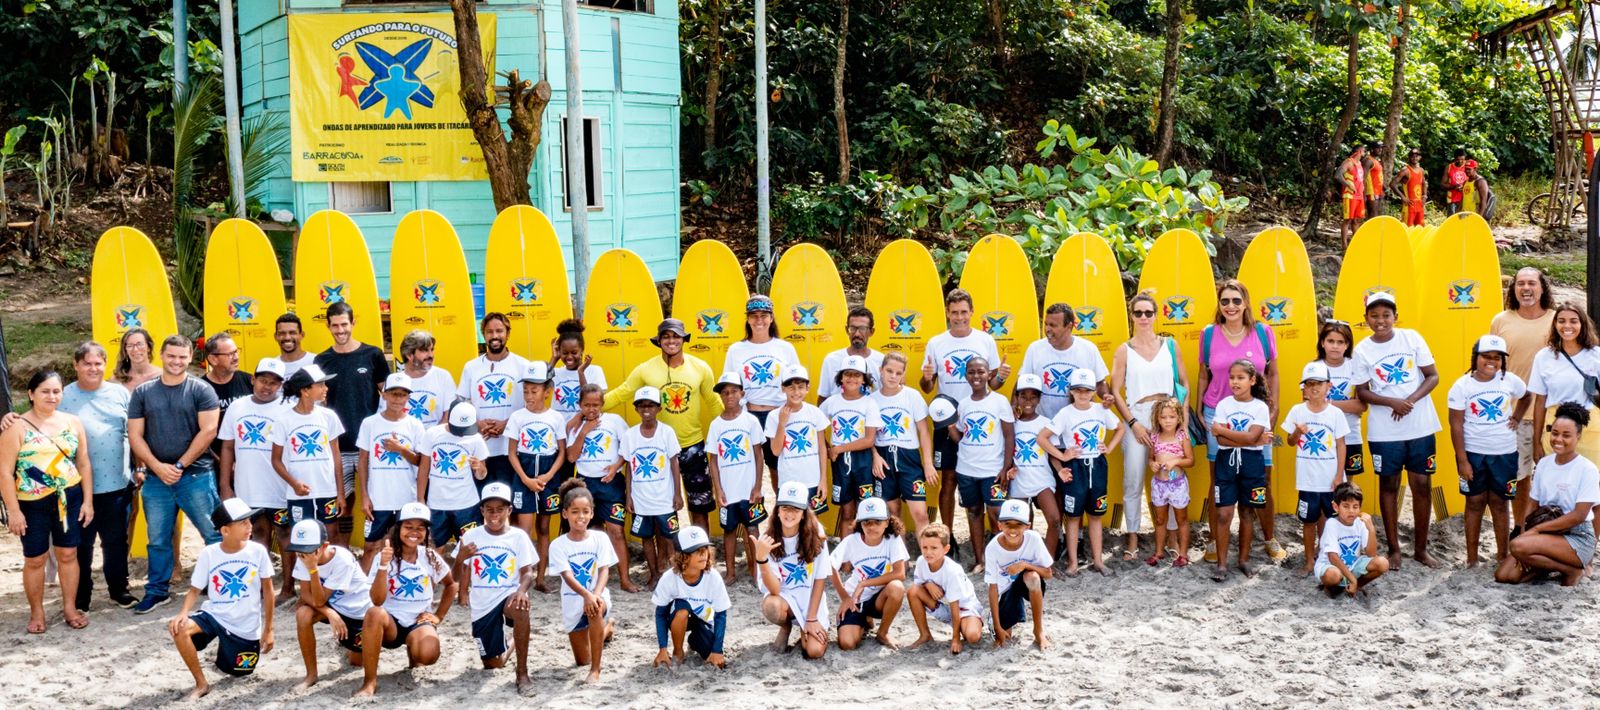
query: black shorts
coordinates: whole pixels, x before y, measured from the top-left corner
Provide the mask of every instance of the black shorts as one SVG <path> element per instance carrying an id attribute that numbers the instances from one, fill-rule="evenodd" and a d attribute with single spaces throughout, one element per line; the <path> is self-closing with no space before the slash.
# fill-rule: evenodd
<path id="1" fill-rule="evenodd" d="M 517 514 L 553 514 L 559 512 L 560 504 L 559 489 L 565 478 L 559 472 L 548 482 L 542 491 L 534 491 L 525 485 L 520 477 L 515 476 L 513 471 L 513 480 L 511 484 L 513 512 Z M 530 479 L 547 473 L 554 461 L 555 456 L 542 456 L 518 453 L 518 462 Z"/>
<path id="2" fill-rule="evenodd" d="M 318 520 L 326 524 L 332 523 L 339 518 L 336 504 L 337 498 L 327 498 L 291 499 L 286 502 L 290 521 L 290 526 L 303 520 L 313 519 Z"/>
<path id="3" fill-rule="evenodd" d="M 754 535 L 760 534 L 758 527 L 769 516 L 763 499 L 752 503 L 747 498 L 731 502 L 722 508 L 719 513 L 720 518 L 719 523 L 725 531 L 730 531 L 740 525 L 745 526 L 747 533 Z"/>
<path id="4" fill-rule="evenodd" d="M 1013 582 L 1007 590 L 999 596 L 996 609 L 998 613 L 1000 628 L 1008 630 L 1016 626 L 1027 615 L 1030 598 L 1030 593 L 1025 583 L 1019 578 Z M 1045 588 L 1045 583 L 1041 578 L 1040 583 L 1041 594 Z"/>
<path id="5" fill-rule="evenodd" d="M 611 525 L 624 526 L 626 519 L 626 505 L 624 499 L 625 492 L 622 476 L 626 474 L 618 472 L 609 483 L 603 482 L 603 477 L 583 477 L 584 482 L 594 498 L 595 506 L 595 518 Z"/>
<path id="6" fill-rule="evenodd" d="M 479 506 L 455 510 L 433 510 L 431 514 L 431 541 L 434 546 L 441 547 L 459 538 L 467 532 L 483 523 Z"/>
<path id="7" fill-rule="evenodd" d="M 1477 496 L 1492 492 L 1503 500 L 1512 501 L 1516 496 L 1518 485 L 1518 453 L 1490 455 L 1467 452 L 1467 458 L 1472 470 L 1468 480 L 1460 481 L 1460 492 L 1466 496 Z"/>
<path id="8" fill-rule="evenodd" d="M 897 447 L 879 447 L 876 452 L 886 462 L 888 469 L 884 479 L 879 482 L 881 495 L 886 500 L 925 501 L 927 484 L 925 472 L 923 468 L 920 450 Z"/>
<path id="9" fill-rule="evenodd" d="M 633 514 L 629 528 L 631 534 L 641 539 L 656 537 L 674 538 L 679 530 L 680 524 L 676 513 L 655 515 L 645 515 Z"/>
<path id="10" fill-rule="evenodd" d="M 75 485 L 65 490 L 65 516 L 61 511 L 61 504 L 57 495 L 52 494 L 40 499 L 27 501 L 17 501 L 27 528 L 22 538 L 24 557 L 38 557 L 48 553 L 52 545 L 61 549 L 77 549 L 80 543 L 81 527 L 78 516 L 82 503 L 82 485 Z"/>
<path id="11" fill-rule="evenodd" d="M 401 625 L 396 621 L 396 631 L 395 638 L 382 643 L 383 648 L 388 649 L 394 649 L 402 647 L 406 645 L 406 640 L 411 633 L 422 626 L 434 626 L 429 623 L 417 623 L 410 625 Z"/>
<path id="12" fill-rule="evenodd" d="M 769 445 L 764 444 L 759 447 L 764 461 L 766 465 L 765 470 L 770 472 L 776 471 L 778 456 L 774 453 Z M 768 416 L 776 409 L 762 411 L 748 410 L 758 421 L 763 431 L 765 431 Z"/>
<path id="13" fill-rule="evenodd" d="M 1264 508 L 1266 504 L 1267 484 L 1264 455 L 1258 450 L 1231 448 L 1223 448 L 1219 450 L 1214 470 L 1213 503 L 1221 507 L 1240 505 L 1256 509 Z"/>
<path id="14" fill-rule="evenodd" d="M 866 602 L 864 606 L 856 610 L 845 613 L 839 622 L 840 627 L 851 625 L 867 629 L 871 626 L 870 619 L 882 619 L 883 615 L 882 604 L 884 597 L 881 588 L 879 592 Z"/>
<path id="15" fill-rule="evenodd" d="M 1364 473 L 1366 470 L 1364 456 L 1365 443 L 1350 444 L 1346 443 L 1346 456 L 1344 464 L 1344 472 L 1347 478 Z"/>
<path id="16" fill-rule="evenodd" d="M 870 449 L 843 453 L 833 461 L 832 492 L 832 502 L 837 505 L 851 504 L 870 497 L 881 497 L 880 485 L 872 470 L 872 453 Z"/>
<path id="17" fill-rule="evenodd" d="M 495 608 L 482 617 L 471 622 L 472 635 L 477 644 L 480 658 L 486 660 L 504 656 L 508 648 L 505 638 L 505 628 L 515 626 L 515 620 L 504 613 L 505 604 L 509 601 L 508 597 L 497 604 Z"/>
<path id="18" fill-rule="evenodd" d="M 482 480 L 475 480 L 476 487 L 481 492 L 482 488 L 490 483 L 497 482 L 504 483 L 509 486 L 514 485 L 516 478 L 515 473 L 511 466 L 508 454 L 507 455 L 491 456 L 484 459 L 486 474 Z"/>
<path id="19" fill-rule="evenodd" d="M 215 618 L 205 611 L 196 611 L 189 616 L 189 620 L 195 623 L 200 629 L 200 633 L 192 635 L 192 639 L 197 651 L 205 649 L 214 640 L 218 640 L 218 651 L 216 659 L 216 666 L 225 673 L 234 676 L 248 676 L 254 672 L 258 664 L 260 656 L 260 645 L 259 640 L 244 639 L 228 632 Z"/>
<path id="20" fill-rule="evenodd" d="M 674 601 L 671 606 L 671 613 L 674 617 L 680 612 L 687 612 L 686 644 L 688 648 L 704 659 L 714 652 L 715 630 L 695 613 L 689 602 L 680 599 Z"/>
<path id="21" fill-rule="evenodd" d="M 1297 516 L 1304 525 L 1313 525 L 1324 519 L 1330 518 L 1334 516 L 1333 495 L 1331 491 L 1302 491 L 1298 491 Z"/>
<path id="22" fill-rule="evenodd" d="M 998 483 L 996 477 L 972 477 L 957 475 L 959 502 L 961 507 L 968 510 L 978 510 L 988 507 L 998 507 L 1003 504 L 1007 496 L 1006 486 Z"/>
<path id="23" fill-rule="evenodd" d="M 339 645 L 353 652 L 360 652 L 362 648 L 364 625 L 364 618 L 360 619 L 352 618 L 339 613 L 341 619 L 347 627 L 347 633 L 345 639 L 338 641 Z M 328 623 L 326 617 L 319 614 L 316 619 L 315 623 Z"/>
<path id="24" fill-rule="evenodd" d="M 364 519 L 363 540 L 377 540 L 387 536 L 398 523 L 398 510 L 374 510 L 371 516 Z"/>
<path id="25" fill-rule="evenodd" d="M 959 438 L 951 438 L 947 427 L 936 427 L 933 432 L 933 461 L 935 468 L 941 471 L 954 471 L 958 460 Z"/>
<path id="26" fill-rule="evenodd" d="M 716 510 L 716 504 L 711 485 L 712 483 L 705 454 L 704 442 L 698 442 L 682 449 L 677 457 L 680 477 L 685 491 L 687 507 L 691 513 L 707 514 Z"/>
<path id="27" fill-rule="evenodd" d="M 1381 476 L 1399 476 L 1403 470 L 1420 475 L 1431 475 L 1436 472 L 1436 444 L 1434 434 L 1403 441 L 1366 442 L 1371 453 L 1375 472 Z"/>
<path id="28" fill-rule="evenodd" d="M 1080 458 L 1067 461 L 1061 470 L 1070 472 L 1072 480 L 1056 486 L 1064 516 L 1071 518 L 1083 515 L 1098 517 L 1103 516 L 1109 511 L 1107 488 L 1108 482 L 1108 466 L 1105 456 L 1101 455 L 1087 460 Z"/>

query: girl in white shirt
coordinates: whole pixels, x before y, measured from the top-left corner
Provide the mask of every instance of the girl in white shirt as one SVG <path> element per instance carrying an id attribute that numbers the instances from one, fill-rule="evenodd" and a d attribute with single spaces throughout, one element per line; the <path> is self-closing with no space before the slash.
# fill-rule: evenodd
<path id="1" fill-rule="evenodd" d="M 809 491 L 802 483 L 791 481 L 784 484 L 778 493 L 776 514 L 771 517 L 766 535 L 758 539 L 752 536 L 751 543 L 761 575 L 760 580 L 763 591 L 762 610 L 764 617 L 780 629 L 772 645 L 775 651 L 786 651 L 793 626 L 801 625 L 802 633 L 799 645 L 806 658 L 820 659 L 828 647 L 828 628 L 831 623 L 825 597 L 828 581 L 833 579 L 841 598 L 847 596 L 831 563 L 824 531 L 811 509 Z"/>
<path id="2" fill-rule="evenodd" d="M 1229 384 L 1231 396 L 1218 402 L 1211 426 L 1220 444 L 1214 470 L 1213 500 L 1217 511 L 1217 525 L 1212 535 L 1217 541 L 1217 567 L 1213 574 L 1214 581 L 1223 581 L 1228 575 L 1228 543 L 1236 506 L 1242 505 L 1253 514 L 1241 515 L 1240 523 L 1238 566 L 1248 576 L 1254 576 L 1254 569 L 1248 561 L 1253 531 L 1252 520 L 1256 515 L 1270 515 L 1265 511 L 1267 479 L 1263 449 L 1272 442 L 1271 417 L 1267 404 L 1268 392 L 1264 379 L 1251 361 L 1240 359 L 1229 367 Z"/>

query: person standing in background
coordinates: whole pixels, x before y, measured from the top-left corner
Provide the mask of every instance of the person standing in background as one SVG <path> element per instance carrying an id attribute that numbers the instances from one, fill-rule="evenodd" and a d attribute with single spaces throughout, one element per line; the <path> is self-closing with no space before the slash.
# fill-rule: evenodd
<path id="1" fill-rule="evenodd" d="M 477 430 L 487 446 L 489 454 L 485 462 L 489 474 L 479 482 L 479 489 L 491 482 L 499 482 L 511 486 L 516 477 L 508 457 L 509 443 L 504 434 L 507 419 L 520 405 L 521 386 L 518 381 L 528 371 L 529 361 L 509 350 L 507 343 L 511 330 L 509 320 L 503 313 L 491 312 L 484 316 L 480 328 L 486 352 L 464 364 L 456 395 L 458 400 L 471 402 L 477 414 Z"/>
<path id="2" fill-rule="evenodd" d="M 1379 156 L 1381 144 L 1374 142 L 1368 144 L 1363 166 L 1366 180 L 1366 216 L 1370 218 L 1385 215 L 1387 206 L 1385 196 L 1385 177 L 1382 163 Z"/>
<path id="3" fill-rule="evenodd" d="M 1466 165 L 1469 159 L 1466 150 L 1458 150 L 1453 161 L 1446 166 L 1445 173 L 1445 185 L 1448 191 L 1447 214 L 1453 215 L 1462 210 L 1463 200 L 1463 190 L 1467 182 Z"/>
<path id="4" fill-rule="evenodd" d="M 301 347 L 304 335 L 302 322 L 296 313 L 288 312 L 279 316 L 275 323 L 274 339 L 280 348 L 278 359 L 285 367 L 284 380 L 313 361 L 313 357 Z"/>
<path id="5" fill-rule="evenodd" d="M 1401 169 L 1400 176 L 1404 191 L 1404 201 L 1405 207 L 1404 220 L 1407 227 L 1424 225 L 1427 194 L 1426 171 L 1419 165 L 1422 155 L 1420 150 L 1412 149 L 1408 157 L 1408 164 Z"/>

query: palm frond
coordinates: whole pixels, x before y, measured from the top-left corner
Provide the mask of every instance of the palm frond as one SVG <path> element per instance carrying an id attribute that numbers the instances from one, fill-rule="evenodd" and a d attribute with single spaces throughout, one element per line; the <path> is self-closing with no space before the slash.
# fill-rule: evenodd
<path id="1" fill-rule="evenodd" d="M 241 128 L 241 151 L 242 155 L 244 191 L 247 200 L 254 199 L 260 200 L 267 187 L 266 181 L 274 175 L 279 168 L 281 156 L 287 154 L 290 146 L 290 136 L 284 112 L 264 112 L 245 120 Z M 229 214 L 237 214 L 236 205 L 232 204 L 232 191 L 230 191 L 228 209 Z"/>
<path id="2" fill-rule="evenodd" d="M 194 198 L 196 163 L 202 149 L 221 124 L 218 110 L 221 94 L 220 82 L 216 77 L 203 73 L 181 89 L 174 101 L 174 225 L 175 283 L 181 305 L 190 314 L 200 318 L 203 313 L 203 266 L 206 236 L 194 219 Z"/>

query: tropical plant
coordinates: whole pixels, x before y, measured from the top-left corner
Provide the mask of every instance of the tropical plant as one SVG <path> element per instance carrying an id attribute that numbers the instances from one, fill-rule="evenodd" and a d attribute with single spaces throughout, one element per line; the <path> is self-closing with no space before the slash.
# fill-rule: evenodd
<path id="1" fill-rule="evenodd" d="M 175 266 L 174 280 L 182 307 L 190 314 L 200 318 L 203 312 L 203 263 L 207 236 L 194 218 L 196 209 L 196 173 L 200 154 L 213 133 L 219 129 L 221 119 L 218 113 L 221 96 L 221 84 L 214 75 L 199 74 L 181 88 L 174 100 L 174 186 L 173 197 L 174 219 L 173 231 Z"/>
<path id="2" fill-rule="evenodd" d="M 255 219 L 261 214 L 262 192 L 267 188 L 267 181 L 274 173 L 278 157 L 287 153 L 290 146 L 290 135 L 284 114 L 277 112 L 262 112 L 245 121 L 241 130 L 241 150 L 244 182 L 248 216 Z M 232 204 L 232 190 L 225 208 L 228 214 L 237 214 L 236 205 Z"/>
<path id="3" fill-rule="evenodd" d="M 26 131 L 26 126 L 19 124 L 7 130 L 0 145 L 0 229 L 4 227 L 9 221 L 9 202 L 6 191 L 5 178 L 7 171 L 7 164 L 12 156 L 17 155 L 18 143 Z"/>

